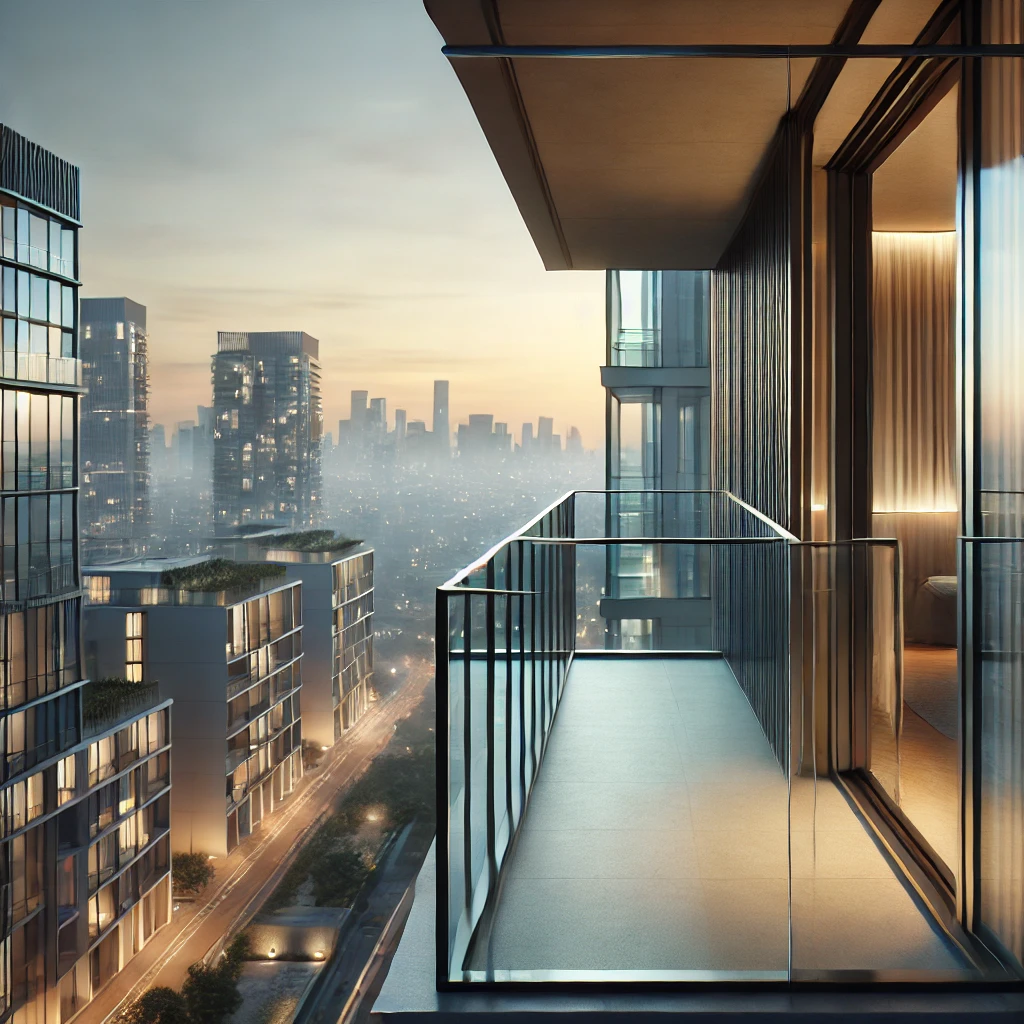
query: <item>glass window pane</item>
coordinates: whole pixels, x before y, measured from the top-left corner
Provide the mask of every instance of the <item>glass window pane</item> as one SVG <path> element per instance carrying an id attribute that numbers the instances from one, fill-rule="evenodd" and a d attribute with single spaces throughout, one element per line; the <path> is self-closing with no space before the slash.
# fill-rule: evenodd
<path id="1" fill-rule="evenodd" d="M 67 286 L 63 286 L 61 294 L 61 316 L 60 323 L 67 328 L 74 328 L 74 323 L 75 304 L 74 301 L 74 288 Z"/>
<path id="2" fill-rule="evenodd" d="M 43 320 L 47 319 L 47 279 L 31 274 L 31 310 L 30 314 L 33 319 Z"/>

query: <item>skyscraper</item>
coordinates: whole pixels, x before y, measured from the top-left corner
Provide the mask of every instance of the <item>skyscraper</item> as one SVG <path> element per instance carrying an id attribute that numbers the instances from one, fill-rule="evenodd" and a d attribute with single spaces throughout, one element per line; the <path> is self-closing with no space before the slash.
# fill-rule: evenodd
<path id="1" fill-rule="evenodd" d="M 532 422 L 522 424 L 521 443 L 521 448 L 524 453 L 532 452 L 534 445 L 534 430 Z"/>
<path id="2" fill-rule="evenodd" d="M 365 430 L 368 414 L 368 392 L 364 390 L 352 390 L 351 395 L 351 403 L 350 430 L 353 435 L 359 435 Z"/>
<path id="3" fill-rule="evenodd" d="M 382 438 L 387 432 L 387 423 L 386 398 L 380 397 L 371 399 L 369 408 L 368 421 L 370 432 L 374 438 Z"/>
<path id="4" fill-rule="evenodd" d="M 318 340 L 303 332 L 219 332 L 217 353 L 212 360 L 215 426 L 214 441 L 214 522 L 216 535 L 228 535 L 249 522 L 299 527 L 312 526 L 318 514 L 321 480 L 322 418 Z"/>
<path id="5" fill-rule="evenodd" d="M 538 421 L 538 427 L 537 446 L 540 451 L 545 452 L 549 451 L 553 445 L 553 418 L 541 416 Z"/>
<path id="6" fill-rule="evenodd" d="M 170 917 L 169 853 L 165 815 L 169 813 L 167 706 L 153 686 L 86 684 L 81 667 L 77 492 L 79 469 L 76 433 L 81 389 L 77 346 L 79 170 L 0 124 L 0 194 L 3 366 L 0 425 L 3 603 L 0 613 L 0 1021 L 50 1023 L 71 1018 Z"/>
<path id="7" fill-rule="evenodd" d="M 450 445 L 449 382 L 445 380 L 434 380 L 433 426 L 434 442 L 447 451 Z"/>
<path id="8" fill-rule="evenodd" d="M 82 552 L 85 562 L 106 562 L 140 554 L 148 542 L 151 520 L 150 493 L 150 452 L 148 428 L 148 341 L 145 306 L 123 297 L 82 299 L 80 314 L 80 340 L 84 387 L 80 431 L 82 475 L 81 507 Z"/>
<path id="9" fill-rule="evenodd" d="M 407 412 L 403 409 L 396 409 L 395 414 L 395 437 L 396 443 L 401 444 L 405 439 L 406 434 Z"/>

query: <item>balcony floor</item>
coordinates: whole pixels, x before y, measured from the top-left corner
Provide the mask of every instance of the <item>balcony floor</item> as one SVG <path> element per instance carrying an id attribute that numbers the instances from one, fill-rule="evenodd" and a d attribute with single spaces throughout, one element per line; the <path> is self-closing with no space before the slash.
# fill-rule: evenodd
<path id="1" fill-rule="evenodd" d="M 573 664 L 485 947 L 478 946 L 468 967 L 476 971 L 567 972 L 581 978 L 600 972 L 648 972 L 667 978 L 720 972 L 785 980 L 790 964 L 790 856 L 792 860 L 793 970 L 928 972 L 930 977 L 965 975 L 967 962 L 913 899 L 844 797 L 829 780 L 794 780 L 792 849 L 790 853 L 788 786 L 744 696 L 724 659 L 633 658 L 614 656 L 578 657 Z"/>

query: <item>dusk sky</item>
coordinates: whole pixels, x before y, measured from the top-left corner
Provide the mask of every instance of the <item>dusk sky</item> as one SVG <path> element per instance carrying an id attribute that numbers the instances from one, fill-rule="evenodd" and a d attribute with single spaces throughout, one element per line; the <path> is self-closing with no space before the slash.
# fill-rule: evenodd
<path id="1" fill-rule="evenodd" d="M 167 424 L 194 417 L 196 404 L 210 404 L 210 361 L 218 330 L 304 330 L 321 339 L 326 429 L 334 432 L 354 387 L 387 397 L 390 420 L 396 406 L 429 423 L 432 379 L 450 378 L 453 423 L 471 412 L 492 412 L 518 435 L 522 421 L 552 414 L 558 431 L 575 423 L 589 448 L 602 444 L 604 405 L 598 370 L 604 347 L 603 274 L 546 273 L 420 0 L 0 0 L 0 121 L 82 168 L 82 297 L 125 295 L 148 306 L 153 420 Z"/>

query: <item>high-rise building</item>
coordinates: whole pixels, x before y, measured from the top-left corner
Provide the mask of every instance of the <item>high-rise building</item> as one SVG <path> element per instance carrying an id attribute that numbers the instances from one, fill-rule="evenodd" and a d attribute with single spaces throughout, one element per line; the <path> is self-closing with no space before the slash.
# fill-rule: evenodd
<path id="1" fill-rule="evenodd" d="M 193 475 L 195 449 L 196 423 L 192 420 L 177 421 L 172 445 L 172 449 L 176 475 L 185 480 L 191 480 Z"/>
<path id="2" fill-rule="evenodd" d="M 571 426 L 567 437 L 565 449 L 566 453 L 576 456 L 582 455 L 584 450 L 581 433 L 576 426 Z"/>
<path id="3" fill-rule="evenodd" d="M 156 486 L 169 471 L 169 453 L 166 434 L 166 427 L 162 424 L 153 424 L 150 429 L 150 464 L 151 484 Z"/>
<path id="4" fill-rule="evenodd" d="M 213 407 L 198 405 L 197 410 L 197 418 L 193 438 L 192 452 L 193 464 L 193 479 L 198 486 L 199 491 L 209 493 L 212 488 L 213 451 L 215 427 L 215 412 Z"/>
<path id="5" fill-rule="evenodd" d="M 370 400 L 368 415 L 368 429 L 371 436 L 377 439 L 383 438 L 387 432 L 387 421 L 386 398 L 378 397 Z"/>
<path id="6" fill-rule="evenodd" d="M 54 1024 L 70 1019 L 170 917 L 169 855 L 166 833 L 169 798 L 168 707 L 152 685 L 121 679 L 106 685 L 86 683 L 81 668 L 77 425 L 81 387 L 77 345 L 79 170 L 0 124 L 0 209 L 3 364 L 0 428 L 3 601 L 0 610 L 0 1021 Z"/>
<path id="7" fill-rule="evenodd" d="M 351 395 L 351 412 L 350 416 L 351 432 L 359 437 L 366 429 L 368 417 L 368 392 L 363 390 L 352 390 Z"/>
<path id="8" fill-rule="evenodd" d="M 608 272 L 609 357 L 601 375 L 609 403 L 606 492 L 571 492 L 454 575 L 437 593 L 438 835 L 373 1014 L 387 1024 L 474 1019 L 703 1019 L 711 1005 L 736 1020 L 836 1018 L 897 1021 L 954 1014 L 971 1021 L 1024 1017 L 1024 772 L 1022 598 L 1024 571 L 1024 304 L 1020 301 L 1024 246 L 1024 20 L 1020 1 L 697 0 L 628 4 L 501 0 L 498 17 L 469 18 L 457 0 L 426 0 L 430 13 L 546 268 Z M 487 589 L 471 616 L 466 582 Z"/>
<path id="9" fill-rule="evenodd" d="M 83 558 L 96 563 L 137 556 L 147 547 L 151 527 L 148 344 L 145 306 L 123 297 L 82 299 L 80 307 L 80 348 L 85 392 L 82 402 L 80 430 L 80 453 L 82 472 L 80 507 Z"/>
<path id="10" fill-rule="evenodd" d="M 433 407 L 433 433 L 435 443 L 446 451 L 450 448 L 451 433 L 449 407 L 449 382 L 445 380 L 434 380 Z"/>
<path id="11" fill-rule="evenodd" d="M 553 447 L 553 418 L 541 416 L 538 421 L 537 449 L 545 454 Z"/>
<path id="12" fill-rule="evenodd" d="M 407 412 L 403 409 L 395 409 L 395 437 L 396 443 L 400 444 L 405 441 L 407 426 Z"/>
<path id="13" fill-rule="evenodd" d="M 521 436 L 521 448 L 524 453 L 531 453 L 534 448 L 534 428 L 532 422 L 527 422 L 522 425 Z"/>
<path id="14" fill-rule="evenodd" d="M 215 422 L 214 445 L 214 526 L 216 535 L 233 534 L 238 526 L 253 523 L 299 527 L 314 525 L 320 505 L 323 419 L 317 339 L 300 332 L 219 332 L 218 351 L 212 361 Z"/>

